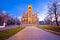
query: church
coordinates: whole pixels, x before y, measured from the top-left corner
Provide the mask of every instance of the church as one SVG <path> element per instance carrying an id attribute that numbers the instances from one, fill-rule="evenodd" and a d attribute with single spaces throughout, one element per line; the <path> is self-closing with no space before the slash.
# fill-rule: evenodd
<path id="1" fill-rule="evenodd" d="M 25 12 L 22 13 L 21 24 L 38 24 L 39 18 L 37 16 L 37 12 L 32 13 L 32 5 L 28 5 L 28 12 L 27 13 Z"/>

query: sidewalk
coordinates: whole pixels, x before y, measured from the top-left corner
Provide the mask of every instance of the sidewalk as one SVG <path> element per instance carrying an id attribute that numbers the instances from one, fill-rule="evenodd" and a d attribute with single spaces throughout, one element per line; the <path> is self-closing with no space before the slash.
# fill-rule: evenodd
<path id="1" fill-rule="evenodd" d="M 54 34 L 50 33 L 38 28 L 34 27 L 26 27 L 26 28 L 19 32 L 13 36 L 7 39 L 8 40 L 60 40 L 60 36 L 58 36 Z"/>

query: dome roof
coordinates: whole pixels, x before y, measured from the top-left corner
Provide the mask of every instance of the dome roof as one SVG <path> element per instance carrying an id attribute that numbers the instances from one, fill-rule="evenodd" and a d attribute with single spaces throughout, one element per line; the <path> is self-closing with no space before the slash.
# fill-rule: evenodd
<path id="1" fill-rule="evenodd" d="M 28 8 L 31 7 L 32 9 L 32 4 L 31 6 L 29 3 Z"/>

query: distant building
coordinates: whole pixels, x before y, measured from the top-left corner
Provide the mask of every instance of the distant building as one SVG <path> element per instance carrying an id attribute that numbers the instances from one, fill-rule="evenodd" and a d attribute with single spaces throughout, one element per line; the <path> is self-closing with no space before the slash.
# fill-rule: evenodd
<path id="1" fill-rule="evenodd" d="M 32 5 L 28 5 L 28 12 L 27 13 L 23 12 L 21 20 L 21 24 L 37 24 L 39 20 L 37 16 L 37 12 L 36 11 L 33 15 L 32 10 Z"/>

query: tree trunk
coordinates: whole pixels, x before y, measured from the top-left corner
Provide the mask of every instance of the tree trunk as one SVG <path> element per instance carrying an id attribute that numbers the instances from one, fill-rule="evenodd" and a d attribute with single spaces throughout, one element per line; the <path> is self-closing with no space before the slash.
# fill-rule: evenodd
<path id="1" fill-rule="evenodd" d="M 56 17 L 56 23 L 58 27 L 59 25 L 57 18 Z"/>
<path id="2" fill-rule="evenodd" d="M 55 7 L 54 11 L 55 15 L 56 25 L 59 26 L 57 14 L 56 10 L 57 12 L 56 4 Z"/>

